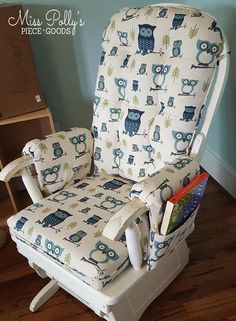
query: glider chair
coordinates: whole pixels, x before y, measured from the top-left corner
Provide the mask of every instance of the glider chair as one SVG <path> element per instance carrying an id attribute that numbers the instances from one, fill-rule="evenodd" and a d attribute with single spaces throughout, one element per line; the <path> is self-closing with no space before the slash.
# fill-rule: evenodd
<path id="1" fill-rule="evenodd" d="M 215 19 L 208 14 L 187 6 L 171 4 L 159 4 L 141 8 L 124 8 L 112 17 L 103 34 L 101 55 L 95 95 L 92 129 L 75 128 L 28 142 L 24 148 L 22 156 L 5 167 L 0 174 L 2 180 L 7 181 L 19 171 L 34 204 L 7 219 L 11 236 L 16 243 L 18 251 L 27 258 L 31 267 L 42 277 L 48 277 L 52 280 L 36 295 L 30 306 L 31 311 L 35 311 L 61 287 L 95 311 L 100 317 L 110 321 L 137 321 L 148 306 L 175 278 L 188 263 L 189 255 L 186 238 L 193 230 L 197 209 L 184 224 L 171 234 L 164 236 L 159 231 L 166 201 L 175 193 L 188 184 L 200 172 L 198 160 L 209 126 L 223 90 L 228 70 L 228 50 L 225 38 Z"/>

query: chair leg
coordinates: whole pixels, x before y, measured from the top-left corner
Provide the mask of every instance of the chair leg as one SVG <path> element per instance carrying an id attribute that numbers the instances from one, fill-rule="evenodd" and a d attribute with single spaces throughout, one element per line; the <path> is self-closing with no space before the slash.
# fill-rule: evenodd
<path id="1" fill-rule="evenodd" d="M 41 278 L 46 278 L 47 276 L 46 272 L 41 268 L 31 261 L 29 259 L 28 262 L 31 268 L 33 268 L 36 272 Z"/>
<path id="2" fill-rule="evenodd" d="M 55 294 L 60 287 L 59 286 L 57 281 L 55 280 L 51 280 L 34 298 L 31 303 L 29 308 L 31 312 L 35 312 L 38 309 L 49 299 Z"/>

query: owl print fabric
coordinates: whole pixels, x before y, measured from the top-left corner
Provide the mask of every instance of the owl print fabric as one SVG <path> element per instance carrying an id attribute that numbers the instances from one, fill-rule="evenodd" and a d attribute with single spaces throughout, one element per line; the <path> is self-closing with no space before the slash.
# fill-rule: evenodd
<path id="1" fill-rule="evenodd" d="M 91 133 L 88 129 L 82 128 L 73 128 L 67 131 L 63 131 L 43 137 L 42 139 L 35 139 L 27 143 L 23 150 L 22 154 L 31 156 L 33 160 L 37 174 L 37 180 L 41 189 L 47 194 L 50 194 L 66 186 L 70 186 L 78 179 L 84 178 L 90 171 L 92 159 L 93 141 Z"/>
<path id="2" fill-rule="evenodd" d="M 210 15 L 192 8 L 150 6 L 142 8 L 125 8 L 121 10 L 112 17 L 103 34 L 102 53 L 101 57 L 94 101 L 94 113 L 92 131 L 94 136 L 95 146 L 94 153 L 95 171 L 116 174 L 137 181 L 141 181 L 181 155 L 186 155 L 193 138 L 195 128 L 199 123 L 202 109 L 209 89 L 216 64 L 219 60 L 223 45 L 222 34 L 216 21 Z"/>
<path id="3" fill-rule="evenodd" d="M 165 205 L 169 198 L 184 187 L 197 176 L 199 175 L 200 171 L 200 167 L 197 159 L 192 158 L 187 156 L 180 156 L 172 162 L 165 166 L 151 177 L 146 178 L 142 182 L 138 182 L 133 185 L 130 194 L 130 198 L 138 197 L 149 209 L 149 215 L 152 232 L 159 233 L 159 229 L 164 213 Z"/>
<path id="4" fill-rule="evenodd" d="M 99 289 L 105 286 L 129 264 L 128 254 L 124 235 L 119 242 L 109 240 L 102 236 L 103 227 L 117 211 L 134 197 L 138 197 L 148 206 L 151 225 L 148 256 L 148 271 L 158 266 L 158 261 L 173 250 L 175 245 L 191 233 L 195 214 L 172 235 L 166 237 L 160 236 L 158 227 L 162 217 L 165 202 L 179 189 L 187 184 L 200 171 L 197 162 L 187 156 L 196 128 L 200 122 L 201 113 L 210 87 L 214 70 L 220 62 L 220 57 L 223 46 L 223 38 L 217 22 L 209 14 L 190 8 L 167 6 L 150 6 L 142 8 L 124 8 L 112 17 L 104 32 L 102 39 L 102 48 L 93 107 L 92 135 L 87 129 L 74 129 L 29 142 L 24 149 L 23 153 L 31 155 L 37 172 L 40 188 L 52 195 L 11 217 L 8 221 L 12 235 L 43 253 L 93 287 Z M 94 176 L 86 177 L 90 172 L 93 150 Z M 135 223 L 142 226 L 142 220 Z"/>
<path id="5" fill-rule="evenodd" d="M 130 181 L 112 176 L 104 175 L 98 177 L 91 176 L 80 181 L 73 186 L 57 192 L 17 213 L 8 219 L 8 224 L 12 234 L 22 241 L 28 244 L 36 250 L 46 255 L 60 265 L 73 273 L 86 283 L 97 289 L 101 289 L 107 284 L 126 267 L 129 265 L 128 253 L 124 234 L 119 241 L 112 241 L 102 236 L 102 232 L 106 224 L 115 213 L 123 206 L 129 202 L 128 196 L 132 185 Z M 138 226 L 142 225 L 142 221 L 138 221 Z"/>

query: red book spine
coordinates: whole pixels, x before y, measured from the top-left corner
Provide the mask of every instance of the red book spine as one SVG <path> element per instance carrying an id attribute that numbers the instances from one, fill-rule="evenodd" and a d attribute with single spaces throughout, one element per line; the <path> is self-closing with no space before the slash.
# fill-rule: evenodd
<path id="1" fill-rule="evenodd" d="M 206 172 L 204 172 L 198 176 L 191 181 L 188 185 L 183 188 L 168 200 L 170 202 L 174 204 L 180 200 L 183 197 L 187 194 L 196 186 L 202 181 L 208 177 L 210 175 Z"/>

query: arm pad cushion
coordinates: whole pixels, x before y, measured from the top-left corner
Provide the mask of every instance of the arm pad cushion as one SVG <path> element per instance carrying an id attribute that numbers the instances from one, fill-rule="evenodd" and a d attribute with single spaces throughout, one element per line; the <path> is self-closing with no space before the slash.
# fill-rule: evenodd
<path id="1" fill-rule="evenodd" d="M 93 144 L 93 140 L 90 130 L 83 128 L 73 128 L 67 131 L 62 131 L 46 136 L 41 139 L 35 139 L 27 143 L 24 148 L 22 154 L 31 156 L 34 163 L 40 188 L 46 192 L 46 194 L 50 194 L 56 191 L 73 184 L 75 180 L 84 178 L 90 171 L 92 159 Z"/>

